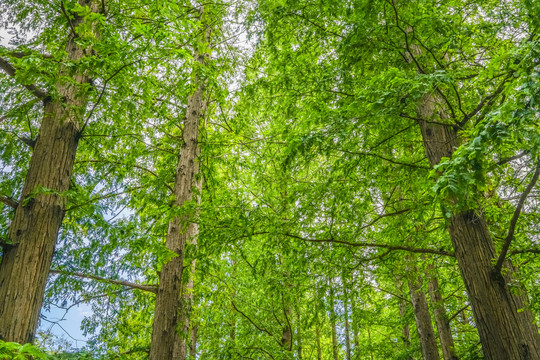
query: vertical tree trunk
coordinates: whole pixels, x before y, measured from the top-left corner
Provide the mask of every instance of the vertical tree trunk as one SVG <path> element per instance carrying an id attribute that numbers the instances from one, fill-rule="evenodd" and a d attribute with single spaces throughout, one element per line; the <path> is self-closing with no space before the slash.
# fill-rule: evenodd
<path id="1" fill-rule="evenodd" d="M 433 265 L 428 265 L 428 274 L 426 274 L 429 279 L 428 289 L 433 310 L 436 324 L 438 331 L 444 360 L 459 360 L 454 350 L 454 343 L 449 322 L 446 313 L 442 296 L 439 289 L 438 280 L 434 272 Z"/>
<path id="2" fill-rule="evenodd" d="M 339 346 L 337 338 L 336 316 L 334 304 L 334 293 L 332 288 L 331 287 L 330 294 L 330 318 L 332 330 L 332 342 L 333 358 L 334 360 L 338 360 L 338 348 Z"/>
<path id="3" fill-rule="evenodd" d="M 402 334 L 403 344 L 405 349 L 409 349 L 411 340 L 410 327 L 407 321 L 406 316 L 407 311 L 406 310 L 407 305 L 406 301 L 400 299 L 400 301 L 398 305 L 399 309 L 399 313 L 402 320 Z M 413 360 L 412 356 L 409 356 L 409 360 Z M 401 286 L 398 287 L 401 289 Z"/>
<path id="4" fill-rule="evenodd" d="M 317 353 L 317 360 L 322 360 L 322 352 L 321 343 L 320 326 L 319 322 L 317 319 L 316 327 L 315 332 L 316 330 L 316 335 Z"/>
<path id="5" fill-rule="evenodd" d="M 186 359 L 186 340 L 190 334 L 185 332 L 185 321 L 181 314 L 185 311 L 182 284 L 183 266 L 186 245 L 194 231 L 196 225 L 189 221 L 189 216 L 175 217 L 170 221 L 166 238 L 166 247 L 178 255 L 162 266 L 156 300 L 151 346 L 149 360 Z M 193 189 L 198 183 L 196 177 L 199 172 L 198 156 L 200 151 L 198 140 L 200 120 L 207 107 L 207 103 L 203 98 L 205 83 L 195 72 L 194 81 L 196 90 L 188 99 L 183 131 L 183 138 L 174 186 L 174 207 L 182 207 L 185 203 L 193 200 Z M 198 53 L 196 48 L 195 60 L 204 65 L 207 54 Z M 208 28 L 203 32 L 205 36 L 204 42 L 208 42 L 210 33 Z"/>
<path id="6" fill-rule="evenodd" d="M 348 295 L 347 290 L 346 277 L 342 276 L 343 287 L 344 305 L 345 334 L 346 354 L 346 360 L 351 360 L 351 354 L 350 333 L 348 307 Z"/>
<path id="7" fill-rule="evenodd" d="M 196 325 L 193 325 L 190 331 L 190 341 L 191 339 L 190 345 L 190 349 L 189 354 L 191 358 L 195 359 L 196 357 L 197 342 L 198 328 L 198 324 L 194 324 Z"/>
<path id="8" fill-rule="evenodd" d="M 195 345 L 191 343 L 193 340 L 193 334 L 197 335 L 197 330 L 194 326 L 195 331 L 190 330 L 191 320 L 191 315 L 194 299 L 194 281 L 196 269 L 196 259 L 193 259 L 191 264 L 188 283 L 182 288 L 182 295 L 183 297 L 182 306 L 179 310 L 179 324 L 181 324 L 180 334 L 185 336 L 177 337 L 176 340 L 174 354 L 180 359 L 186 358 L 189 350 Z M 199 227 L 198 223 L 193 222 L 189 224 L 187 231 L 189 245 L 195 247 L 197 246 L 197 239 L 199 232 Z M 202 178 L 196 184 L 195 188 L 198 194 L 196 203 L 200 206 L 200 194 L 202 190 Z M 191 334 L 188 338 L 185 334 Z"/>
<path id="9" fill-rule="evenodd" d="M 422 281 L 420 277 L 414 274 L 410 277 L 409 284 L 410 295 L 413 307 L 413 311 L 417 326 L 417 330 L 424 360 L 440 360 L 435 336 L 427 302 L 425 294 L 422 290 Z"/>
<path id="10" fill-rule="evenodd" d="M 511 266 L 507 263 L 506 276 L 495 275 L 492 260 L 497 258 L 493 241 L 481 211 L 470 210 L 455 213 L 450 218 L 449 231 L 458 265 L 468 293 L 485 357 L 489 360 L 512 360 L 540 359 L 540 337 L 531 312 L 527 307 L 527 297 L 522 293 L 511 292 L 508 285 L 513 279 Z M 429 93 L 423 99 L 418 109 L 419 124 L 427 156 L 432 166 L 438 165 L 442 157 L 451 157 L 460 142 L 456 130 L 452 127 L 428 121 L 440 118 L 448 118 L 441 106 L 442 101 Z"/>
<path id="11" fill-rule="evenodd" d="M 78 71 L 72 77 L 73 83 L 60 78 L 56 84 L 57 98 L 44 100 L 43 118 L 20 199 L 8 232 L 8 237 L 11 244 L 4 247 L 0 269 L 0 340 L 28 343 L 33 341 L 37 326 L 47 280 L 58 235 L 64 216 L 66 205 L 66 199 L 63 193 L 69 189 L 77 147 L 88 98 L 79 85 L 89 82 L 88 74 Z M 76 61 L 88 55 L 91 50 L 82 48 L 76 42 L 76 34 L 70 33 L 66 47 L 67 55 L 70 61 Z M 92 12 L 98 12 L 101 2 L 80 0 L 80 4 L 89 7 Z M 72 23 L 75 28 L 85 20 L 79 16 L 74 16 Z M 65 68 L 60 68 L 60 74 L 65 77 L 70 72 Z"/>
<path id="12" fill-rule="evenodd" d="M 301 335 L 302 326 L 301 321 L 300 306 L 298 306 L 297 313 L 297 351 L 298 359 L 302 359 L 302 333 Z"/>

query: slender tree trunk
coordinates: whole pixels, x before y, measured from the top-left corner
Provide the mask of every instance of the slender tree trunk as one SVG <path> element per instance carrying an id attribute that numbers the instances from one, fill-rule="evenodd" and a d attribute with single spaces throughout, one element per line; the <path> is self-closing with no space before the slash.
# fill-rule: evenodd
<path id="1" fill-rule="evenodd" d="M 443 356 L 445 360 L 459 360 L 454 350 L 454 343 L 449 322 L 446 313 L 442 296 L 439 289 L 438 279 L 435 275 L 433 265 L 428 265 L 428 274 L 426 274 L 429 279 L 428 289 L 433 310 L 436 324 L 438 330 Z"/>
<path id="2" fill-rule="evenodd" d="M 344 305 L 345 334 L 346 352 L 346 358 L 347 360 L 351 360 L 351 354 L 350 333 L 348 307 L 348 295 L 347 290 L 346 277 L 342 276 L 343 287 Z"/>
<path id="3" fill-rule="evenodd" d="M 28 343 L 33 341 L 37 326 L 47 280 L 58 235 L 63 219 L 66 207 L 66 197 L 62 194 L 69 189 L 73 167 L 87 102 L 87 97 L 80 85 L 90 82 L 88 74 L 78 71 L 72 77 L 73 82 L 60 79 L 56 85 L 57 97 L 44 99 L 43 118 L 38 137 L 36 141 L 21 196 L 8 232 L 8 239 L 12 243 L 4 247 L 0 267 L 0 340 Z M 67 55 L 70 61 L 76 61 L 88 55 L 92 49 L 80 47 L 76 41 L 76 34 L 70 33 L 66 48 Z M 80 0 L 80 4 L 89 7 L 92 12 L 98 12 L 101 2 Z M 76 16 L 71 20 L 75 28 L 85 20 L 81 16 Z M 59 74 L 66 77 L 69 72 L 66 68 L 61 68 Z"/>
<path id="4" fill-rule="evenodd" d="M 182 290 L 183 299 L 182 306 L 179 310 L 179 323 L 183 325 L 179 332 L 184 336 L 176 338 L 174 354 L 180 359 L 186 358 L 188 353 L 188 349 L 191 349 L 194 345 L 190 343 L 193 339 L 192 335 L 197 333 L 196 326 L 194 334 L 191 328 L 190 331 L 191 319 L 191 315 L 194 299 L 194 283 L 196 268 L 196 259 L 192 259 L 189 277 L 189 280 Z M 197 239 L 199 232 L 199 225 L 193 222 L 189 224 L 187 232 L 189 237 L 188 240 L 190 246 L 195 247 L 197 246 Z M 200 207 L 200 194 L 202 190 L 202 179 L 200 179 L 195 186 L 197 193 L 197 203 Z M 188 334 L 192 334 L 189 336 L 185 336 Z"/>
<path id="5" fill-rule="evenodd" d="M 336 316 L 334 304 L 334 293 L 332 288 L 330 291 L 330 304 L 331 308 L 330 309 L 332 333 L 332 342 L 333 358 L 334 360 L 338 360 L 338 348 L 339 346 L 337 338 Z"/>
<path id="6" fill-rule="evenodd" d="M 149 360 L 186 359 L 186 340 L 190 334 L 185 332 L 185 318 L 181 315 L 185 310 L 184 298 L 182 292 L 182 278 L 186 244 L 190 239 L 195 230 L 195 223 L 189 221 L 189 216 L 174 217 L 169 224 L 166 240 L 166 247 L 178 255 L 162 266 L 157 293 L 151 345 Z M 185 203 L 193 200 L 193 188 L 197 186 L 198 182 L 196 178 L 199 172 L 198 156 L 200 151 L 198 140 L 200 121 L 207 107 L 207 103 L 203 98 L 205 81 L 199 79 L 198 74 L 194 74 L 194 81 L 196 88 L 195 92 L 189 97 L 184 121 L 183 138 L 174 186 L 174 207 L 182 207 Z M 197 52 L 195 58 L 200 64 L 204 64 L 207 54 L 202 54 Z M 205 42 L 209 41 L 210 30 L 206 29 L 205 34 Z"/>
<path id="7" fill-rule="evenodd" d="M 507 261 L 505 277 L 495 273 L 492 260 L 497 258 L 493 241 L 481 211 L 470 210 L 454 213 L 450 219 L 449 231 L 457 262 L 466 287 L 486 360 L 513 360 L 540 359 L 540 337 L 531 312 L 527 307 L 527 296 L 521 292 L 510 291 L 508 284 L 513 281 L 511 265 Z M 427 94 L 418 109 L 419 124 L 427 156 L 432 166 L 438 165 L 442 157 L 451 157 L 460 142 L 459 137 L 452 126 L 429 121 L 448 117 L 442 107 L 442 101 L 433 95 Z"/>
<path id="8" fill-rule="evenodd" d="M 320 326 L 319 321 L 317 321 L 316 326 L 316 335 L 317 353 L 317 360 L 322 360 L 322 352 L 321 343 Z"/>
<path id="9" fill-rule="evenodd" d="M 297 316 L 297 351 L 298 359 L 302 359 L 303 358 L 302 353 L 302 336 L 301 332 L 302 328 L 301 320 L 300 307 L 298 303 Z"/>
<path id="10" fill-rule="evenodd" d="M 417 330 L 424 360 L 440 360 L 437 345 L 437 344 L 426 298 L 424 291 L 422 291 L 422 281 L 420 277 L 414 271 L 413 274 L 410 278 L 409 285 L 410 294 L 413 307 L 413 311 L 417 326 Z"/>
<path id="11" fill-rule="evenodd" d="M 191 339 L 190 345 L 190 349 L 189 354 L 191 358 L 195 359 L 196 355 L 197 344 L 198 326 L 198 324 L 194 324 L 196 325 L 193 325 L 190 331 L 190 341 Z"/>
<path id="12" fill-rule="evenodd" d="M 409 349 L 410 347 L 411 338 L 410 327 L 408 323 L 406 313 L 407 315 L 407 302 L 401 299 L 398 305 L 400 317 L 401 317 L 403 326 L 402 327 L 402 336 L 403 344 L 405 349 Z M 409 356 L 408 360 L 413 360 L 412 356 Z M 402 289 L 402 287 L 398 285 L 398 288 Z"/>

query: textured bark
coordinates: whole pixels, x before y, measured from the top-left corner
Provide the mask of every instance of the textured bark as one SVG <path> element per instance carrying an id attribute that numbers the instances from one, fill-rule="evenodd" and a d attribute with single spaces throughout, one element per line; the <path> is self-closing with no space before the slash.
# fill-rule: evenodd
<path id="1" fill-rule="evenodd" d="M 489 360 L 513 360 L 540 359 L 540 338 L 530 310 L 527 309 L 527 298 L 524 294 L 511 292 L 508 285 L 513 280 L 511 264 L 506 263 L 507 272 L 505 276 L 496 275 L 491 260 L 497 258 L 494 245 L 485 220 L 480 211 L 470 210 L 456 213 L 450 219 L 449 231 L 457 262 L 466 287 L 485 357 Z M 426 95 L 418 109 L 419 124 L 427 156 L 432 166 L 438 164 L 443 156 L 450 157 L 461 142 L 453 127 L 427 121 L 447 117 L 441 106 L 442 102 L 433 95 Z"/>
<path id="2" fill-rule="evenodd" d="M 422 286 L 422 281 L 420 277 L 416 275 L 412 275 L 409 281 L 409 287 L 411 299 L 413 307 L 413 311 L 416 322 L 419 339 L 424 360 L 440 360 L 436 340 L 429 310 L 425 293 L 421 288 Z"/>
<path id="3" fill-rule="evenodd" d="M 174 352 L 175 358 L 182 359 L 186 358 L 188 353 L 189 348 L 191 354 L 192 347 L 197 345 L 193 341 L 193 334 L 196 340 L 197 328 L 195 325 L 191 330 L 191 315 L 194 299 L 194 280 L 196 268 L 196 259 L 192 259 L 188 283 L 183 287 L 182 292 L 183 300 L 181 308 L 179 310 L 179 320 L 181 337 L 177 337 L 174 347 Z M 197 239 L 199 232 L 199 226 L 197 223 L 191 222 L 188 226 L 187 232 L 189 245 L 195 247 L 197 246 Z M 200 194 L 202 190 L 202 179 L 197 182 L 195 187 L 198 194 L 197 196 L 197 204 L 200 205 Z M 190 333 L 189 337 L 185 336 Z"/>
<path id="4" fill-rule="evenodd" d="M 290 320 L 289 320 L 292 313 L 292 311 L 290 307 L 288 307 L 283 309 L 283 313 L 285 320 L 285 324 L 283 328 L 282 333 L 281 346 L 282 346 L 284 350 L 291 351 L 292 349 L 292 341 L 293 339 L 292 334 L 292 330 L 290 324 Z"/>
<path id="5" fill-rule="evenodd" d="M 195 359 L 196 357 L 197 342 L 198 328 L 198 324 L 194 324 L 196 325 L 193 325 L 190 331 L 190 343 L 189 354 L 191 358 Z"/>
<path id="6" fill-rule="evenodd" d="M 439 288 L 438 280 L 434 272 L 433 266 L 431 264 L 428 268 L 428 272 L 427 277 L 429 278 L 428 289 L 438 332 L 444 360 L 457 360 L 459 359 L 454 350 L 454 343 L 449 322 L 447 316 L 444 306 L 444 302 L 441 294 Z"/>
<path id="7" fill-rule="evenodd" d="M 47 280 L 58 235 L 63 219 L 66 207 L 66 198 L 61 194 L 69 189 L 77 147 L 88 97 L 78 85 L 89 82 L 88 74 L 77 71 L 72 77 L 73 83 L 61 79 L 55 86 L 58 98 L 44 100 L 43 118 L 20 199 L 8 232 L 10 246 L 5 246 L 0 267 L 0 339 L 22 343 L 32 342 L 35 335 Z M 78 46 L 75 40 L 76 36 L 71 33 L 66 46 L 67 57 L 73 61 L 77 61 L 90 53 L 91 49 L 84 49 Z M 81 4 L 89 7 L 91 11 L 98 12 L 100 2 L 81 0 Z M 76 15 L 72 22 L 75 28 L 85 20 Z M 60 75 L 68 76 L 68 69 L 60 69 Z"/>
<path id="8" fill-rule="evenodd" d="M 187 349 L 185 340 L 190 336 L 185 330 L 185 319 L 186 311 L 182 289 L 183 264 L 185 255 L 185 248 L 196 228 L 195 224 L 189 221 L 189 215 L 181 217 L 175 217 L 170 221 L 166 238 L 166 248 L 178 255 L 162 266 L 156 300 L 151 347 L 149 356 L 150 360 L 185 359 Z M 185 203 L 193 200 L 193 188 L 197 186 L 198 182 L 196 178 L 199 172 L 198 156 L 200 151 L 198 140 L 200 120 L 207 107 L 207 102 L 203 99 L 204 89 L 204 83 L 196 74 L 193 79 L 197 89 L 188 99 L 186 114 L 183 129 L 183 138 L 174 186 L 174 207 L 182 207 Z M 206 55 L 197 53 L 195 57 L 199 63 L 204 64 Z M 209 31 L 206 31 L 206 41 L 208 41 Z"/>

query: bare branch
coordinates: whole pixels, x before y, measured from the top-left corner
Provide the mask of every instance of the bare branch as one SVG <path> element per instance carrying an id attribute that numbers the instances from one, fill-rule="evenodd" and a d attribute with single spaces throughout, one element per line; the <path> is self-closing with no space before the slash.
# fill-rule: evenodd
<path id="1" fill-rule="evenodd" d="M 394 251 L 405 251 L 415 253 L 424 253 L 441 255 L 446 256 L 454 257 L 454 253 L 443 250 L 430 249 L 422 248 L 416 248 L 407 246 L 391 245 L 371 243 L 358 242 L 353 242 L 331 238 L 327 239 L 316 239 L 304 238 L 300 236 L 292 234 L 285 233 L 281 235 L 283 235 L 304 241 L 318 243 L 334 243 L 346 245 L 354 247 L 380 248 L 387 249 Z"/>
<path id="2" fill-rule="evenodd" d="M 540 175 L 540 159 L 537 159 L 538 163 L 534 174 L 529 184 L 521 196 L 512 218 L 510 224 L 509 230 L 502 249 L 497 262 L 494 269 L 496 274 L 500 274 L 502 267 L 503 263 L 505 259 L 514 236 L 515 228 L 525 201 L 527 197 L 535 185 Z"/>
<path id="3" fill-rule="evenodd" d="M 125 286 L 126 287 L 145 291 L 155 293 L 157 292 L 157 286 L 153 285 L 147 285 L 134 283 L 122 280 L 118 280 L 105 278 L 93 275 L 76 272 L 63 271 L 59 270 L 52 269 L 48 272 L 51 274 L 55 274 L 71 276 L 94 280 L 101 281 L 117 285 Z"/>

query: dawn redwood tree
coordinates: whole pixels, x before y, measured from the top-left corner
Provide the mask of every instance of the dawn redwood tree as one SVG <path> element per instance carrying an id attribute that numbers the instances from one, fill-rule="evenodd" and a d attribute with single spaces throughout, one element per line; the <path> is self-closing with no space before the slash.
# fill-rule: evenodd
<path id="1" fill-rule="evenodd" d="M 58 68 L 58 75 L 54 84 L 47 92 L 40 89 L 39 85 L 26 83 L 27 79 L 18 76 L 17 68 L 7 58 L 0 58 L 0 68 L 42 101 L 42 120 L 39 132 L 32 146 L 32 156 L 20 198 L 11 204 L 15 208 L 7 236 L 3 243 L 2 260 L 0 266 L 0 339 L 22 343 L 32 342 L 38 322 L 46 283 L 57 238 L 66 207 L 66 199 L 65 192 L 69 189 L 78 142 L 85 124 L 87 113 L 86 109 L 90 84 L 90 70 L 75 66 L 75 70 L 62 63 Z M 92 56 L 92 42 L 87 40 L 99 37 L 98 22 L 99 14 L 102 10 L 102 1 L 92 0 L 81 0 L 67 9 L 64 3 L 58 5 L 58 11 L 63 11 L 69 23 L 69 31 L 65 44 L 65 63 L 80 64 L 86 58 Z"/>
<path id="2" fill-rule="evenodd" d="M 166 247 L 176 255 L 164 264 L 160 272 L 154 316 L 152 339 L 149 358 L 153 360 L 178 359 L 186 359 L 188 346 L 188 322 L 185 303 L 188 298 L 184 297 L 182 280 L 183 274 L 186 245 L 192 242 L 191 238 L 198 236 L 198 225 L 192 221 L 193 214 L 188 213 L 184 215 L 175 215 L 169 223 L 166 239 Z M 192 201 L 198 202 L 200 187 L 200 167 L 199 163 L 200 147 L 199 142 L 201 121 L 208 107 L 206 87 L 209 81 L 202 71 L 208 64 L 210 55 L 209 46 L 212 33 L 212 25 L 211 12 L 201 5 L 199 9 L 199 27 L 194 46 L 193 85 L 194 91 L 189 97 L 187 102 L 186 115 L 183 121 L 182 142 L 175 178 L 173 207 L 177 210 L 188 205 Z"/>

